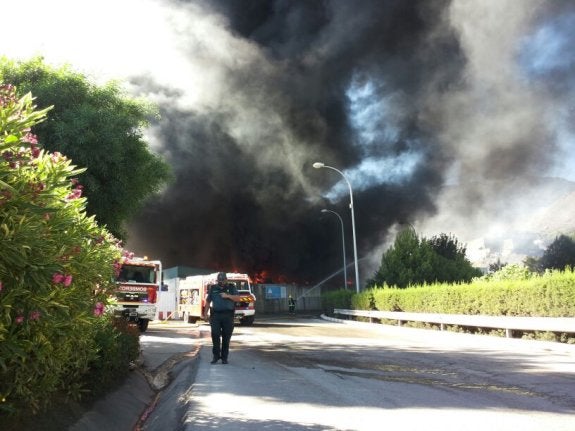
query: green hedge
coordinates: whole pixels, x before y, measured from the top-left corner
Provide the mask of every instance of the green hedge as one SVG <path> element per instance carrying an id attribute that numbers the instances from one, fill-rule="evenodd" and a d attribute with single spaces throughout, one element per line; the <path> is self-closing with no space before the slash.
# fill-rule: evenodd
<path id="1" fill-rule="evenodd" d="M 374 287 L 355 294 L 348 292 L 333 292 L 322 295 L 325 313 L 332 313 L 334 308 L 362 310 L 397 311 L 401 312 L 509 316 L 544 317 L 575 317 L 575 272 L 569 267 L 563 271 L 553 270 L 540 275 L 517 266 L 510 266 L 496 273 L 476 279 L 468 284 L 434 284 L 401 289 L 387 286 Z M 575 344 L 575 338 L 570 334 L 561 334 L 537 331 L 514 331 L 514 335 L 521 338 L 563 342 L 571 344 Z M 449 330 L 496 335 L 504 335 L 504 331 L 484 328 L 463 328 L 456 326 L 448 326 Z M 408 321 L 407 326 L 430 328 L 437 325 Z M 357 320 L 368 320 L 358 316 Z"/>
<path id="2" fill-rule="evenodd" d="M 483 315 L 559 317 L 575 317 L 575 273 L 569 268 L 563 271 L 549 271 L 541 275 L 532 275 L 519 279 L 480 278 L 469 284 L 436 284 L 399 289 L 385 286 L 366 290 L 352 297 L 353 309 L 376 309 L 382 311 L 393 311 Z"/>
<path id="3" fill-rule="evenodd" d="M 341 290 L 324 293 L 321 297 L 322 307 L 325 313 L 332 313 L 334 308 L 348 309 L 352 307 L 352 298 L 354 293 L 350 290 L 345 290 Z"/>

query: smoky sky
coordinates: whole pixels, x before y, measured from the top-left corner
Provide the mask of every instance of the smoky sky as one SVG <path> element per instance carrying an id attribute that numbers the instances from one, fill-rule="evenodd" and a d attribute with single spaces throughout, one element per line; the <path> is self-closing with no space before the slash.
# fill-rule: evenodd
<path id="1" fill-rule="evenodd" d="M 175 180 L 130 223 L 128 245 L 137 252 L 162 259 L 166 267 L 178 265 L 244 271 L 253 275 L 265 273 L 269 280 L 313 283 L 342 268 L 341 231 L 339 220 L 332 214 L 321 214 L 323 208 L 338 212 L 344 221 L 348 263 L 353 261 L 348 187 L 336 171 L 311 167 L 317 160 L 342 171 L 353 185 L 356 233 L 362 283 L 372 276 L 391 227 L 406 222 L 436 234 L 464 226 L 486 230 L 491 222 L 485 214 L 494 209 L 512 220 L 509 210 L 519 207 L 508 194 L 501 200 L 501 184 L 514 184 L 518 190 L 538 184 L 536 178 L 552 175 L 573 137 L 573 90 L 575 7 L 568 2 L 513 1 L 413 1 L 393 0 L 271 1 L 255 0 L 159 1 L 170 13 L 172 28 L 184 66 L 179 80 L 161 79 L 149 73 L 129 78 L 134 92 L 151 97 L 159 105 L 161 118 L 153 123 L 149 134 L 153 149 L 166 158 L 174 170 Z"/>

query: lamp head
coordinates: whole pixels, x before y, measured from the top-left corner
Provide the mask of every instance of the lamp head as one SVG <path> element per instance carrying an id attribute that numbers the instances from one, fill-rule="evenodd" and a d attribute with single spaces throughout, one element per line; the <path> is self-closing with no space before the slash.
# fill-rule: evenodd
<path id="1" fill-rule="evenodd" d="M 324 209 L 322 209 L 321 212 L 324 213 L 328 212 L 328 210 Z"/>
<path id="2" fill-rule="evenodd" d="M 313 167 L 317 169 L 322 168 L 326 165 L 325 164 L 321 162 L 315 162 L 314 164 L 313 162 Z"/>

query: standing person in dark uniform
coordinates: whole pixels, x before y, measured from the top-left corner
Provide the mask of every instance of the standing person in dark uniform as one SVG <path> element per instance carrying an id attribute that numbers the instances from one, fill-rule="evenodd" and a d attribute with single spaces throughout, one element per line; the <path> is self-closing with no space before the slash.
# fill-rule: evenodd
<path id="1" fill-rule="evenodd" d="M 295 314 L 296 300 L 290 295 L 289 294 L 288 301 L 289 313 L 291 314 Z"/>
<path id="2" fill-rule="evenodd" d="M 210 320 L 213 358 L 210 364 L 216 364 L 221 358 L 223 365 L 228 363 L 229 346 L 234 327 L 234 314 L 235 302 L 241 301 L 241 296 L 238 295 L 237 289 L 234 284 L 228 284 L 226 273 L 220 272 L 217 276 L 217 283 L 209 287 L 203 316 L 204 321 L 210 309 Z"/>

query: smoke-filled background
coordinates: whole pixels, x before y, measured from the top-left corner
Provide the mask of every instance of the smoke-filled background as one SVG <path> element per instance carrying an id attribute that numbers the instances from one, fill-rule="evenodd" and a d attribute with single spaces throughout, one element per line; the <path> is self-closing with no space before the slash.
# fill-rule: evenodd
<path id="1" fill-rule="evenodd" d="M 311 167 L 316 160 L 341 170 L 352 183 L 361 281 L 372 276 L 384 251 L 401 225 L 410 224 L 422 235 L 452 233 L 467 245 L 471 258 L 483 266 L 496 256 L 509 260 L 538 251 L 548 236 L 566 227 L 574 187 L 575 145 L 575 1 L 497 0 L 410 1 L 398 0 L 317 1 L 279 0 L 90 0 L 21 0 L 3 6 L 3 34 L 0 53 L 13 58 L 42 54 L 47 62 L 66 63 L 99 79 L 122 78 L 133 95 L 146 97 L 159 105 L 162 117 L 148 131 L 152 149 L 166 157 L 177 178 L 130 226 L 129 249 L 164 261 L 165 267 L 181 265 L 244 271 L 264 279 L 313 283 L 342 268 L 341 229 L 338 218 L 320 209 L 335 210 L 344 220 L 348 264 L 353 260 L 348 186 L 336 171 Z"/>

